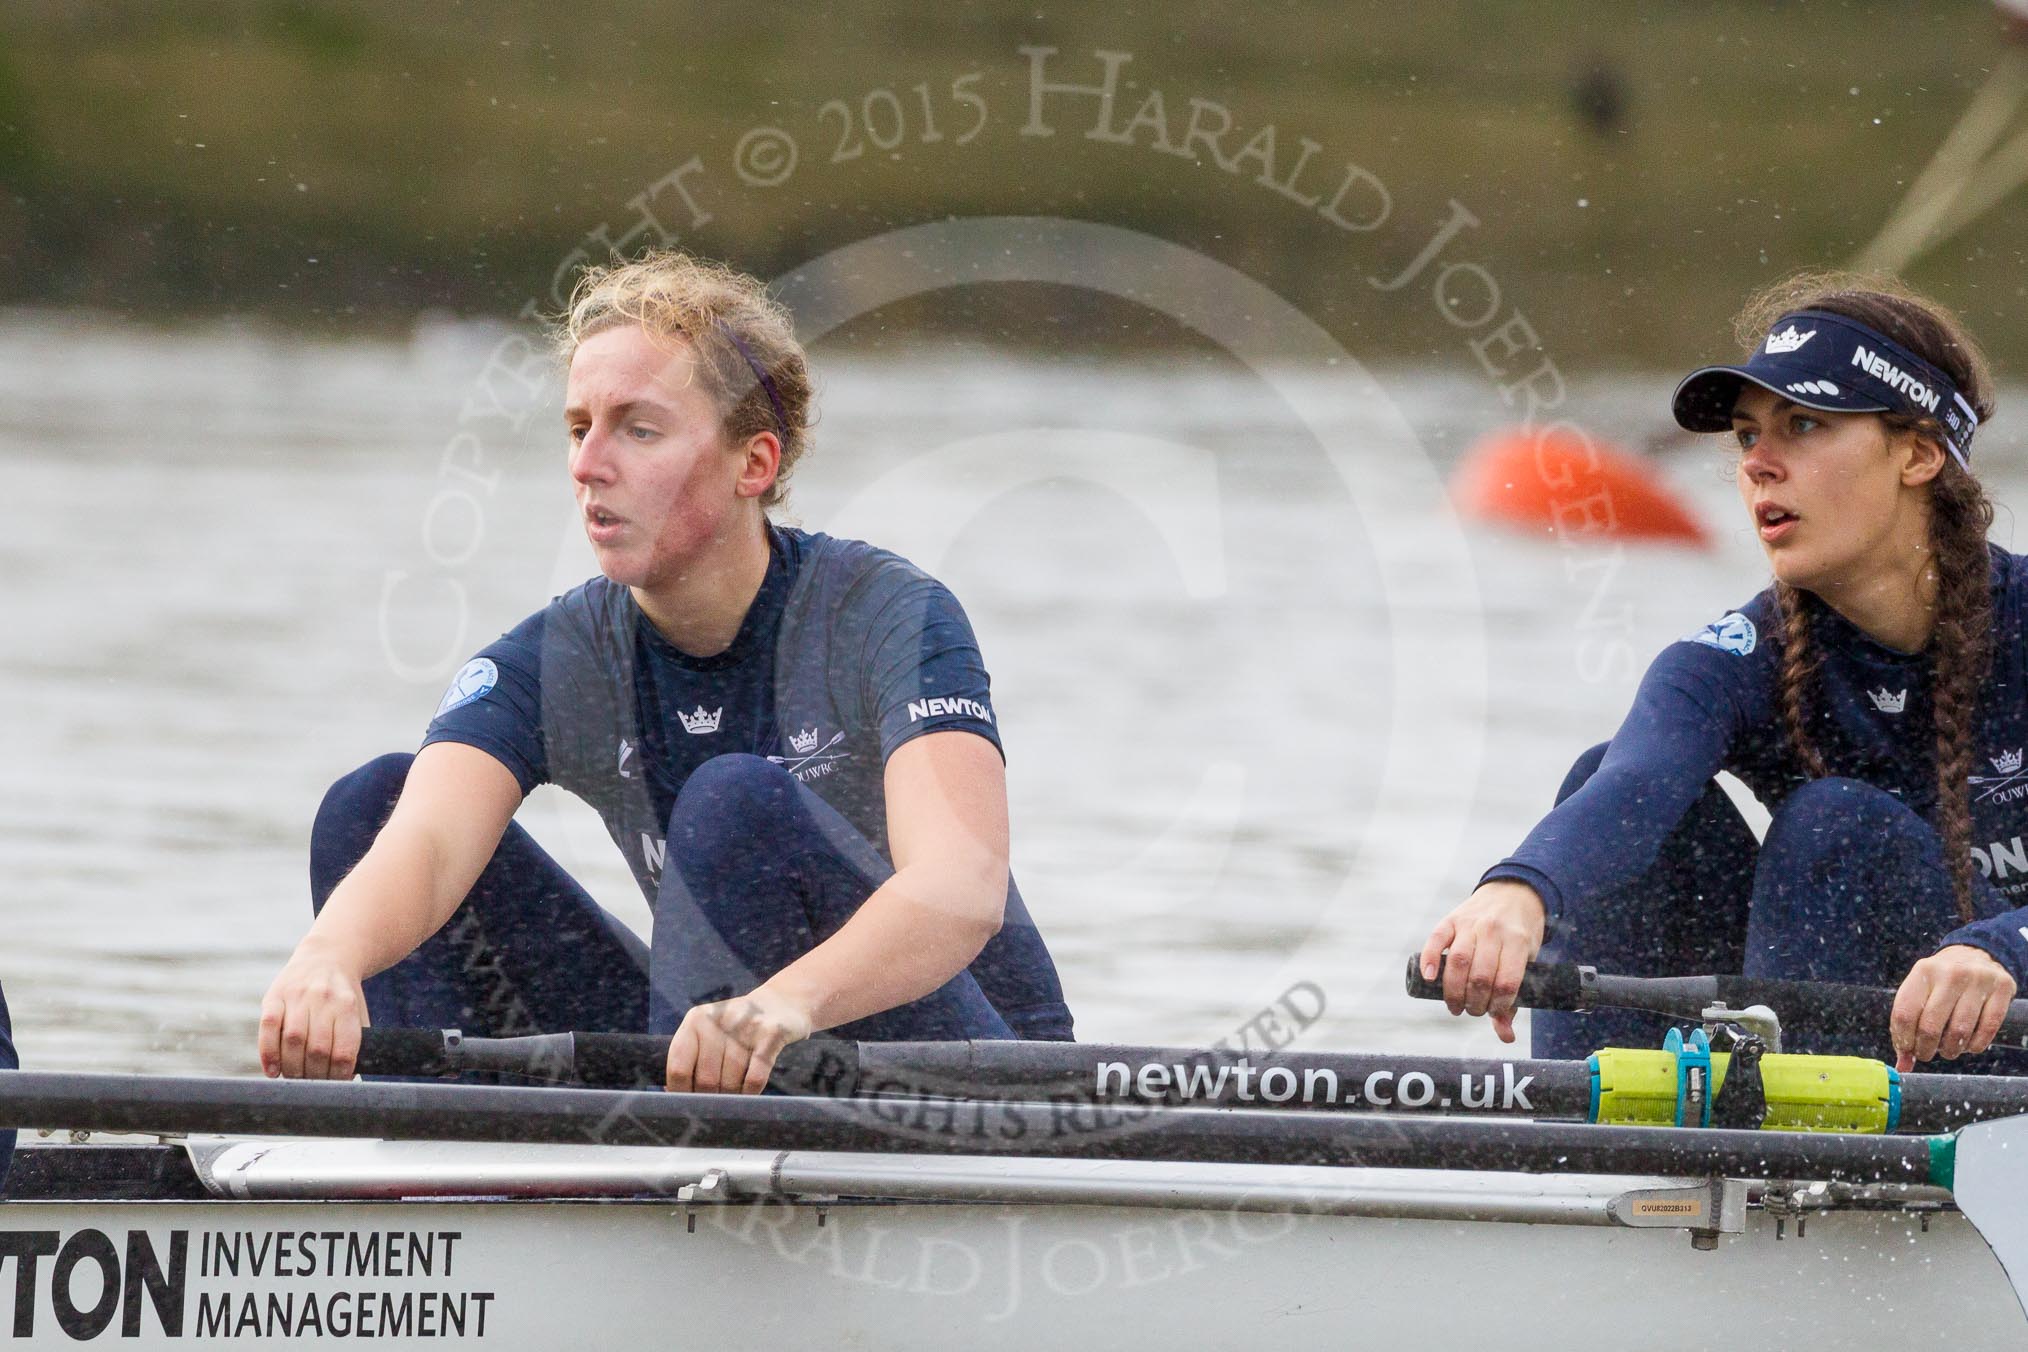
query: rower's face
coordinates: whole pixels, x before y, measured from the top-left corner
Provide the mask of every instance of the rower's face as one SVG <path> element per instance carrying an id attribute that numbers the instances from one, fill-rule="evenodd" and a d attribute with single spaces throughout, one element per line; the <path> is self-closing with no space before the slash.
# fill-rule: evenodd
<path id="1" fill-rule="evenodd" d="M 743 500 L 757 496 L 747 455 L 723 434 L 721 410 L 701 380 L 693 378 L 693 356 L 687 340 L 656 338 L 638 325 L 623 324 L 596 333 L 577 346 L 569 370 L 564 416 L 571 444 L 569 467 L 583 524 L 604 575 L 625 585 L 649 589 L 674 580 L 737 527 Z"/>
<path id="2" fill-rule="evenodd" d="M 1937 469 L 1931 447 L 1910 434 L 1893 432 L 1877 414 L 1813 411 L 1751 384 L 1744 386 L 1733 411 L 1733 431 L 1738 443 L 1737 481 L 1741 496 L 1776 577 L 1790 586 L 1825 594 L 1906 562 L 1902 555 L 1926 547 L 1928 526 L 1925 486 Z"/>

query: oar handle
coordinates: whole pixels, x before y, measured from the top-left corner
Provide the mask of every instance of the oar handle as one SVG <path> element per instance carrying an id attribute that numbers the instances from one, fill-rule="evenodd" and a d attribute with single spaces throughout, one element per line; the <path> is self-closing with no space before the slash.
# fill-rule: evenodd
<path id="1" fill-rule="evenodd" d="M 1820 1027 L 1876 1028 L 1886 1034 L 1898 991 L 1892 988 L 1848 986 L 1829 983 L 1727 975 L 1714 978 L 1718 1000 L 1738 1009 L 1755 1003 L 1767 1005 L 1786 1018 L 1803 1018 Z M 2013 1000 L 1992 1045 L 1996 1047 L 2028 1048 L 2028 1000 Z M 1609 978 L 1601 976 L 1596 980 L 1601 993 Z M 1666 984 L 1671 978 L 1657 978 L 1656 984 Z M 1616 978 L 1626 983 L 1639 979 Z"/>
<path id="2" fill-rule="evenodd" d="M 1523 1008 L 1578 1011 L 1592 1007 L 1586 988 L 1587 983 L 1595 974 L 1593 969 L 1570 964 L 1550 964 L 1531 962 L 1524 973 L 1518 1003 Z M 1414 998 L 1436 1000 L 1443 999 L 1442 983 L 1444 959 L 1440 957 L 1436 978 L 1424 979 L 1417 956 L 1410 956 L 1406 973 L 1406 992 Z"/>
<path id="3" fill-rule="evenodd" d="M 1765 1004 L 1790 1025 L 1804 1021 L 1819 1027 L 1887 1029 L 1897 993 L 1894 989 L 1735 975 L 1659 977 L 1634 977 L 1603 974 L 1590 967 L 1571 964 L 1529 963 L 1516 1004 L 1526 1008 L 1571 1011 L 1605 1008 L 1644 1010 L 1691 1021 L 1701 1019 L 1705 1009 L 1721 1003 L 1736 1009 Z M 1993 1045 L 2028 1048 L 2028 999 L 2014 1000 Z M 1436 980 L 1424 980 L 1416 957 L 1409 958 L 1406 983 L 1409 995 L 1424 999 L 1442 999 L 1442 959 Z"/>

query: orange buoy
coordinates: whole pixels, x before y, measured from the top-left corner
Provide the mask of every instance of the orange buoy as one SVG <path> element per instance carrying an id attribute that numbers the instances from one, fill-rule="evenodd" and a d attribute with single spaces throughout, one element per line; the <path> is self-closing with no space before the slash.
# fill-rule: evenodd
<path id="1" fill-rule="evenodd" d="M 1653 462 L 1606 445 L 1566 422 L 1539 428 L 1521 427 L 1494 432 L 1476 444 L 1452 474 L 1450 486 L 1454 501 L 1468 517 L 1555 535 L 1565 542 L 1616 539 L 1668 541 L 1708 548 L 1711 539 L 1705 527 L 1666 485 Z"/>

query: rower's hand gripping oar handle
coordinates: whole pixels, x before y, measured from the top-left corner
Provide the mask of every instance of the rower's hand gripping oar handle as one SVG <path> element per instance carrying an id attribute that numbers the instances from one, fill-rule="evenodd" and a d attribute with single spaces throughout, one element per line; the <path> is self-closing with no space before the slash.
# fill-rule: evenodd
<path id="1" fill-rule="evenodd" d="M 1603 1008 L 1644 1010 L 1690 1021 L 1701 1020 L 1706 1009 L 1721 1004 L 1739 1010 L 1756 1004 L 1769 1006 L 1791 1027 L 1804 1023 L 1824 1028 L 1887 1030 L 1897 992 L 1893 989 L 1733 975 L 1661 977 L 1633 977 L 1602 974 L 1587 965 L 1529 963 L 1517 1001 L 1519 1007 L 1573 1011 Z M 2015 999 L 1992 1045 L 2028 1048 L 2028 1000 Z M 1409 958 L 1405 984 L 1411 997 L 1442 999 L 1442 964 L 1436 980 L 1423 979 L 1417 958 Z"/>
<path id="2" fill-rule="evenodd" d="M 364 1028 L 356 1072 L 362 1075 L 438 1078 L 473 1072 L 490 1072 L 547 1082 L 622 1089 L 659 1088 L 664 1084 L 670 1037 L 666 1035 L 587 1032 L 546 1034 L 506 1039 L 466 1037 L 453 1029 Z M 791 1044 L 780 1052 L 769 1084 L 795 1092 L 824 1076 L 839 1077 L 839 1058 L 854 1046 L 826 1039 Z"/>
<path id="3" fill-rule="evenodd" d="M 1587 997 L 1586 985 L 1596 975 L 1594 969 L 1570 964 L 1549 964 L 1530 962 L 1524 974 L 1517 1002 L 1520 1007 L 1539 1009 L 1576 1011 L 1591 1008 L 1594 1002 Z M 1440 958 L 1436 979 L 1428 980 L 1422 976 L 1418 957 L 1411 956 L 1407 965 L 1406 986 L 1409 995 L 1420 999 L 1441 1000 L 1444 958 Z"/>

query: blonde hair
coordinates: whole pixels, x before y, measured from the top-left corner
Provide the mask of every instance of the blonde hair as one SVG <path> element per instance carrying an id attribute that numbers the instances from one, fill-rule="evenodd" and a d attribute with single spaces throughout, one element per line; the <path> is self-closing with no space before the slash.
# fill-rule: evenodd
<path id="1" fill-rule="evenodd" d="M 588 337 L 625 323 L 638 324 L 656 339 L 687 341 L 695 357 L 694 370 L 722 412 L 723 434 L 737 443 L 763 431 L 776 434 L 782 448 L 777 478 L 760 500 L 764 508 L 776 506 L 786 495 L 786 481 L 807 446 L 813 395 L 806 357 L 787 310 L 769 296 L 761 282 L 749 275 L 674 249 L 649 252 L 634 260 L 586 267 L 577 280 L 566 312 L 555 321 L 555 343 L 566 364 Z"/>

